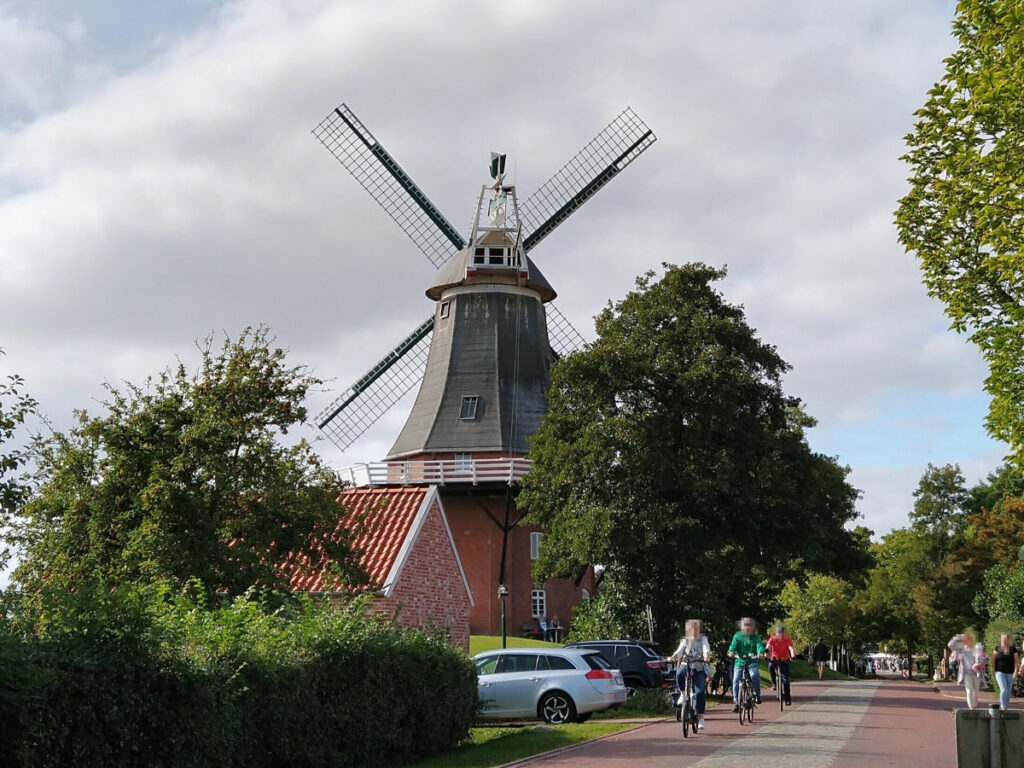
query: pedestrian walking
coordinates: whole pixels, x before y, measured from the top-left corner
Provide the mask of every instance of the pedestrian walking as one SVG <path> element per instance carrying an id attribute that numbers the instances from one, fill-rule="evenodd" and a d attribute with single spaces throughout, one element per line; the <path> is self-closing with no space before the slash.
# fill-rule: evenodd
<path id="1" fill-rule="evenodd" d="M 957 653 L 959 661 L 959 666 L 957 682 L 963 685 L 965 689 L 966 700 L 968 708 L 972 710 L 976 708 L 978 690 L 979 690 L 982 673 L 976 668 L 979 664 L 971 635 L 965 632 L 955 636 L 948 642 L 948 647 Z"/>
<path id="2" fill-rule="evenodd" d="M 822 638 L 818 637 L 812 652 L 812 658 L 818 669 L 818 679 L 822 680 L 825 665 L 828 660 L 829 653 L 828 648 L 824 643 Z"/>
<path id="3" fill-rule="evenodd" d="M 993 669 L 999 690 L 1000 708 L 1004 710 L 1008 709 L 1013 681 L 1016 677 L 1020 668 L 1020 657 L 1017 649 L 1012 643 L 1009 633 L 1001 633 L 999 642 L 993 652 Z"/>

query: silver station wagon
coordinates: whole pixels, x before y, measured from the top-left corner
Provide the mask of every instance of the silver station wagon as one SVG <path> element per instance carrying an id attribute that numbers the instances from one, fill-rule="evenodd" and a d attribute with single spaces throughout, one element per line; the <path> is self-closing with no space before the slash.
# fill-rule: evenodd
<path id="1" fill-rule="evenodd" d="M 542 719 L 551 724 L 586 721 L 594 713 L 626 702 L 627 694 L 620 671 L 611 667 L 598 651 L 583 649 L 543 648 L 516 648 L 484 652 L 474 657 L 478 678 L 478 690 L 482 705 L 481 717 L 487 719 Z"/>

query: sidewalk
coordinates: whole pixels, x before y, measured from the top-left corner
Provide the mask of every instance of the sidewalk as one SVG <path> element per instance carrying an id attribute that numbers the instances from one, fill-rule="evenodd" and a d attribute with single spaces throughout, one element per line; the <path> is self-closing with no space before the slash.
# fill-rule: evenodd
<path id="1" fill-rule="evenodd" d="M 683 740 L 680 726 L 672 720 L 617 735 L 546 758 L 540 756 L 523 764 L 544 768 L 625 768 L 639 765 L 651 768 L 748 768 L 753 764 L 799 768 L 859 768 L 893 766 L 900 768 L 953 768 L 955 764 L 954 725 L 951 712 L 956 703 L 917 681 L 853 680 L 841 682 L 801 682 L 793 685 L 794 706 L 781 714 L 773 699 L 767 697 L 757 710 L 754 724 L 742 726 L 726 706 L 708 710 L 707 731 Z"/>
<path id="2" fill-rule="evenodd" d="M 882 682 L 867 713 L 858 725 L 834 764 L 834 768 L 876 768 L 880 766 L 897 766 L 901 768 L 954 768 L 956 764 L 955 739 L 955 727 L 952 712 L 957 703 L 937 694 L 930 684 L 900 680 Z"/>

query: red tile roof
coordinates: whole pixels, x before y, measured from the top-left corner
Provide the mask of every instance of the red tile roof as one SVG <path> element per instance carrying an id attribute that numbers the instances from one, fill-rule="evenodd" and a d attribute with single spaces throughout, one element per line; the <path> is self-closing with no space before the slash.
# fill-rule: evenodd
<path id="1" fill-rule="evenodd" d="M 390 488 L 355 488 L 347 491 L 338 499 L 344 510 L 344 516 L 338 525 L 345 525 L 346 521 L 359 517 L 366 529 L 353 542 L 355 548 L 363 553 L 360 564 L 370 578 L 370 586 L 377 589 L 382 588 L 398 557 L 414 523 L 418 512 L 431 489 L 427 487 L 412 487 Z M 295 591 L 329 591 L 340 588 L 331 571 L 324 566 L 322 551 L 314 554 L 300 553 L 290 558 L 285 567 L 293 570 L 289 585 Z"/>

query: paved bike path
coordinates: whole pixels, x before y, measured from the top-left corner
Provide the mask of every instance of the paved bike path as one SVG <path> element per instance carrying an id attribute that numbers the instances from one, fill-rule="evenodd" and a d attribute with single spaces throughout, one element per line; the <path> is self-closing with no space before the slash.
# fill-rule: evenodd
<path id="1" fill-rule="evenodd" d="M 752 764 L 784 765 L 788 768 L 830 768 L 864 717 L 881 683 L 874 681 L 850 681 L 837 684 L 803 683 L 794 686 L 794 706 L 781 715 L 770 690 L 766 688 L 764 703 L 757 709 L 754 724 L 741 726 L 728 707 L 716 707 L 707 713 L 707 730 L 684 741 L 679 723 L 669 721 L 585 745 L 578 749 L 526 763 L 544 768 L 616 768 L 641 765 L 652 768 L 747 768 Z"/>

